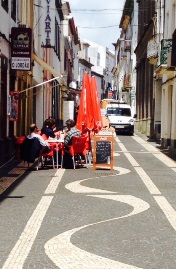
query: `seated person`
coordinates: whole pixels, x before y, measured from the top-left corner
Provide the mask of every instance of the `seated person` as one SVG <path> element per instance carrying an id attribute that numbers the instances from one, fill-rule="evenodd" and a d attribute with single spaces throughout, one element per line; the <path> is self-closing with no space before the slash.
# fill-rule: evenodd
<path id="1" fill-rule="evenodd" d="M 109 118 L 107 114 L 105 114 L 102 118 L 103 124 L 103 128 L 109 128 L 110 127 L 110 123 Z"/>
<path id="2" fill-rule="evenodd" d="M 70 119 L 66 121 L 67 131 L 65 135 L 64 142 L 64 147 L 65 145 L 64 152 L 64 159 L 63 157 L 64 163 L 64 168 L 73 168 L 73 164 L 72 157 L 69 151 L 69 147 L 72 143 L 72 137 L 76 136 L 80 136 L 82 135 L 81 131 L 78 130 L 75 125 L 75 121 L 71 119 Z"/>
<path id="3" fill-rule="evenodd" d="M 50 138 L 55 138 L 55 134 L 54 132 L 56 127 L 56 123 L 54 119 L 46 119 L 44 123 L 44 125 L 42 129 L 41 130 L 41 135 L 44 134 L 48 137 L 46 138 L 52 137 Z"/>
<path id="4" fill-rule="evenodd" d="M 35 137 L 38 139 L 41 146 L 41 152 L 43 153 L 47 153 L 51 151 L 49 143 L 44 140 L 40 134 L 38 134 L 38 128 L 36 124 L 34 123 L 30 125 L 30 135 L 27 136 L 27 139 L 31 139 Z"/>
<path id="5" fill-rule="evenodd" d="M 81 131 L 77 129 L 75 125 L 75 121 L 70 119 L 66 121 L 67 130 L 66 133 L 64 140 L 64 144 L 66 147 L 72 144 L 72 137 L 75 136 L 80 136 L 82 135 Z"/>
<path id="6" fill-rule="evenodd" d="M 51 151 L 50 147 L 49 149 L 49 144 L 45 142 L 41 136 L 37 133 L 38 131 L 37 125 L 33 123 L 33 124 L 30 125 L 30 132 L 31 134 L 26 137 L 21 145 L 20 150 L 20 155 L 21 159 L 28 162 L 28 164 L 30 163 L 34 163 L 36 158 L 38 158 L 39 157 L 41 153 L 47 153 Z"/>
<path id="7" fill-rule="evenodd" d="M 100 104 L 101 114 L 102 117 L 106 116 L 107 110 L 106 112 L 106 108 L 103 107 L 103 102 L 101 100 Z"/>

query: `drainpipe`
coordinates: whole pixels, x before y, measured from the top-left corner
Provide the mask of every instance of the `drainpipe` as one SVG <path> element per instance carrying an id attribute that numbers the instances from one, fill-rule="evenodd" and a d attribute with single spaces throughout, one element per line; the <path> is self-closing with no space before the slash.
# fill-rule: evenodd
<path id="1" fill-rule="evenodd" d="M 163 35 L 164 37 L 164 32 L 165 18 L 165 4 L 166 0 L 164 0 L 163 11 Z M 162 7 L 161 6 L 161 8 L 162 8 Z"/>

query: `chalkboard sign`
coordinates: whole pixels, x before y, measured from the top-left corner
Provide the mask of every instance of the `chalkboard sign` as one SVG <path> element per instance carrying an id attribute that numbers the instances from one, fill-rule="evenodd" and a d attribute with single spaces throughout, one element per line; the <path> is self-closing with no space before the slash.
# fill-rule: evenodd
<path id="1" fill-rule="evenodd" d="M 94 146 L 93 157 L 93 161 L 94 169 L 96 169 L 96 167 L 111 167 L 109 168 L 113 169 L 113 159 L 114 141 L 114 137 L 112 136 L 103 136 L 98 135 L 94 136 Z"/>
<path id="2" fill-rule="evenodd" d="M 110 164 L 111 154 L 111 142 L 109 141 L 97 141 L 96 146 L 96 164 Z"/>

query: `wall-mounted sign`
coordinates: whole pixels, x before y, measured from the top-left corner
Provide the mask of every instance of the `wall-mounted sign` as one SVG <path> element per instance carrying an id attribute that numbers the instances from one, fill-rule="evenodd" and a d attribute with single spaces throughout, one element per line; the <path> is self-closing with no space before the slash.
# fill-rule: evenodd
<path id="1" fill-rule="evenodd" d="M 11 69 L 16 70 L 31 70 L 31 58 L 32 38 L 32 29 L 30 28 L 13 27 L 11 30 Z"/>
<path id="2" fill-rule="evenodd" d="M 46 40 L 46 46 L 51 46 L 50 38 L 51 30 L 51 24 L 50 9 L 50 0 L 46 0 L 47 4 L 47 14 L 45 20 L 45 24 Z"/>
<path id="3" fill-rule="evenodd" d="M 18 104 L 19 96 L 19 92 L 15 91 L 11 91 L 10 94 L 11 98 L 10 103 L 10 113 L 9 117 L 10 121 L 17 121 L 18 119 Z"/>

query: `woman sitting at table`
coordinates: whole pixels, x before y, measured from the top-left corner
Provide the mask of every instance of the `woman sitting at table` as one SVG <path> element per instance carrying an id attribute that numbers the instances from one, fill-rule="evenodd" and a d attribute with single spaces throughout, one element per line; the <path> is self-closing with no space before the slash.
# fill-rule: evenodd
<path id="1" fill-rule="evenodd" d="M 50 118 L 45 120 L 43 128 L 41 130 L 41 135 L 44 134 L 48 137 L 46 138 L 52 137 L 50 138 L 55 138 L 56 123 L 55 119 Z"/>

